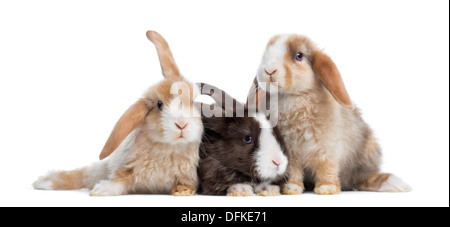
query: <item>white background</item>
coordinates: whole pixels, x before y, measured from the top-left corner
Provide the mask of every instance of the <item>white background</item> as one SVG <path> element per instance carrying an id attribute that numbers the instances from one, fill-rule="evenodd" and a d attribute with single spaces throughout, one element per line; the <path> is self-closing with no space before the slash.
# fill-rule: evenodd
<path id="1" fill-rule="evenodd" d="M 0 1 L 0 206 L 449 206 L 449 2 L 444 0 L 408 1 L 284 1 L 56 1 L 17 1 Z M 321 196 L 308 192 L 298 196 L 234 198 L 201 196 L 182 198 L 163 195 L 136 195 L 98 198 L 88 196 L 88 191 L 36 191 L 30 185 L 39 176 L 52 169 L 72 169 L 86 165 L 96 160 L 113 126 L 124 111 L 151 85 L 162 79 L 155 49 L 145 36 L 145 32 L 150 29 L 158 31 L 167 39 L 182 73 L 193 82 L 206 82 L 217 85 L 244 102 L 267 41 L 276 33 L 297 33 L 307 35 L 329 54 L 339 67 L 351 97 L 362 110 L 364 118 L 374 130 L 384 152 L 383 170 L 397 174 L 414 188 L 411 193 L 386 193 L 346 192 L 333 196 Z"/>

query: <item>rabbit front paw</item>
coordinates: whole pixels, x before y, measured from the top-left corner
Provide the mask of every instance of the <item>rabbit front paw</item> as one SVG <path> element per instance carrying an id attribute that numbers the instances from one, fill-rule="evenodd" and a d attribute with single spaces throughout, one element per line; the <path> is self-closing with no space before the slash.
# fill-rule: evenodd
<path id="1" fill-rule="evenodd" d="M 193 188 L 189 186 L 182 185 L 178 185 L 172 189 L 172 195 L 175 196 L 192 196 L 194 195 L 196 191 L 195 188 Z"/>
<path id="2" fill-rule="evenodd" d="M 315 193 L 321 195 L 330 195 L 339 194 L 340 192 L 340 187 L 338 185 L 332 184 L 321 184 L 323 185 L 317 186 L 314 189 L 314 191 Z"/>
<path id="3" fill-rule="evenodd" d="M 227 196 L 251 196 L 255 195 L 253 188 L 250 184 L 234 184 L 227 189 Z"/>
<path id="4" fill-rule="evenodd" d="M 304 189 L 303 187 L 298 185 L 299 184 L 292 183 L 288 183 L 283 186 L 283 189 L 282 193 L 286 195 L 299 195 L 303 193 Z"/>
<path id="5" fill-rule="evenodd" d="M 280 187 L 276 185 L 264 184 L 262 184 L 255 187 L 255 192 L 256 192 L 258 196 L 277 196 L 281 195 L 280 192 Z"/>

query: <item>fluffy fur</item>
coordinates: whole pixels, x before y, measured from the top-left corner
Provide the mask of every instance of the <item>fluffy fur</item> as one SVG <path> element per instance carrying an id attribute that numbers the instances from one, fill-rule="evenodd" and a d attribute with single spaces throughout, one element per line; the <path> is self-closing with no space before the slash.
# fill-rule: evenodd
<path id="1" fill-rule="evenodd" d="M 259 86 L 259 82 L 278 82 L 279 109 L 278 114 L 278 126 L 286 143 L 286 148 L 290 158 L 288 169 L 290 179 L 282 191 L 287 194 L 300 194 L 307 187 L 313 188 L 317 194 L 335 194 L 343 190 L 390 191 L 407 191 L 411 188 L 399 178 L 390 174 L 380 173 L 381 150 L 369 126 L 364 122 L 358 109 L 354 107 L 345 88 L 343 81 L 336 66 L 332 60 L 320 50 L 306 37 L 297 35 L 279 35 L 273 37 L 268 44 L 254 82 L 257 90 L 258 97 L 249 97 L 250 100 L 262 97 L 270 97 L 270 93 L 265 94 L 265 87 Z M 255 100 L 251 103 L 261 103 Z"/>
<path id="2" fill-rule="evenodd" d="M 113 130 L 100 155 L 101 160 L 89 166 L 71 171 L 55 171 L 39 178 L 33 185 L 37 189 L 43 189 L 64 190 L 86 188 L 92 189 L 90 195 L 97 196 L 106 196 L 121 195 L 131 193 L 159 193 L 177 195 L 194 195 L 198 184 L 197 169 L 199 157 L 198 153 L 203 127 L 200 116 L 193 104 L 196 87 L 182 77 L 179 72 L 167 43 L 159 34 L 153 31 L 148 31 L 147 36 L 156 46 L 163 74 L 166 79 L 150 88 L 143 96 L 122 115 Z"/>
<path id="3" fill-rule="evenodd" d="M 250 115 L 248 109 L 219 89 L 212 86 L 208 85 L 214 92 L 210 94 L 208 88 L 204 94 L 212 95 L 219 105 L 215 104 L 214 107 L 221 110 L 222 116 L 202 117 L 203 124 L 205 129 L 200 150 L 200 162 L 198 171 L 200 182 L 200 193 L 210 195 L 246 196 L 255 194 L 262 195 L 279 195 L 280 191 L 279 187 L 273 184 L 281 184 L 285 182 L 285 172 L 288 163 L 288 159 L 284 152 L 284 142 L 276 127 L 271 129 L 270 124 L 264 115 L 258 113 L 254 116 Z M 243 108 L 244 117 L 238 117 L 233 107 L 234 105 L 237 109 Z M 252 139 L 252 144 L 246 144 L 244 140 L 250 135 Z M 225 99 L 232 100 L 233 105 L 225 105 Z M 232 115 L 229 117 L 225 117 L 227 112 Z M 209 104 L 206 108 L 210 108 Z"/>

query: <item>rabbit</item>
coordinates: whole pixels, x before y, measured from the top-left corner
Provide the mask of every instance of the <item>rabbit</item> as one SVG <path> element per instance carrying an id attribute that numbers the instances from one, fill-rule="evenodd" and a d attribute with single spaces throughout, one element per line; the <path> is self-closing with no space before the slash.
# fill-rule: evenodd
<path id="1" fill-rule="evenodd" d="M 194 195 L 198 186 L 197 168 L 199 157 L 198 151 L 203 131 L 203 127 L 200 115 L 193 105 L 193 100 L 198 93 L 198 88 L 182 77 L 174 60 L 168 44 L 161 35 L 154 31 L 146 31 L 147 38 L 154 43 L 158 54 L 164 80 L 149 88 L 147 92 L 121 116 L 110 135 L 100 155 L 100 160 L 86 167 L 70 171 L 54 171 L 38 179 L 33 185 L 35 189 L 56 190 L 64 190 L 88 188 L 91 196 L 113 196 L 134 193 L 171 194 L 177 196 L 187 196 Z"/>
<path id="2" fill-rule="evenodd" d="M 257 100 L 270 98 L 271 94 L 278 94 L 278 127 L 286 143 L 286 150 L 290 157 L 288 169 L 289 181 L 282 189 L 283 194 L 301 194 L 305 189 L 312 190 L 317 194 L 336 194 L 343 190 L 353 190 L 387 192 L 401 192 L 410 191 L 411 187 L 398 177 L 392 174 L 380 173 L 381 149 L 375 138 L 372 130 L 362 118 L 359 109 L 355 107 L 344 85 L 341 75 L 334 62 L 307 37 L 294 34 L 284 34 L 272 37 L 266 47 L 249 95 L 248 102 L 263 108 Z M 277 91 L 268 90 L 265 84 L 277 83 Z"/>
<path id="3" fill-rule="evenodd" d="M 200 150 L 200 160 L 198 170 L 200 185 L 199 194 L 210 195 L 247 196 L 253 195 L 270 196 L 280 195 L 280 185 L 287 180 L 286 170 L 288 163 L 288 158 L 284 151 L 284 142 L 277 128 L 272 128 L 269 122 L 263 114 L 259 113 L 252 115 L 244 105 L 216 87 L 203 83 L 198 84 L 201 88 L 201 94 L 210 95 L 216 102 L 213 106 L 201 104 L 202 112 L 202 120 L 204 127 L 204 133 Z M 213 107 L 218 109 L 221 115 L 206 116 L 205 111 Z M 234 105 L 224 105 L 230 100 Z M 232 108 L 235 104 L 236 109 Z"/>

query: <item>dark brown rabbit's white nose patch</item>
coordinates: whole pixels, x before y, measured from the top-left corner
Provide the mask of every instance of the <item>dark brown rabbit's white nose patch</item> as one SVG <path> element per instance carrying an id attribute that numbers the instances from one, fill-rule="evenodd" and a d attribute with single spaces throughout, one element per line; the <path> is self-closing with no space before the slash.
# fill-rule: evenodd
<path id="1" fill-rule="evenodd" d="M 255 154 L 256 160 L 256 168 L 257 172 L 261 179 L 273 180 L 284 173 L 287 167 L 288 158 L 284 154 L 281 146 L 276 139 L 272 128 L 269 122 L 264 115 L 259 114 L 254 118 L 259 122 L 261 129 L 259 139 L 259 147 Z"/>

